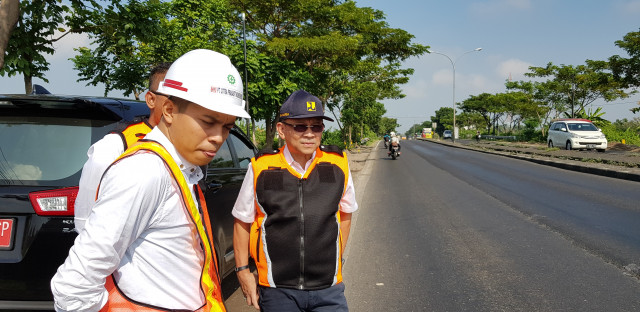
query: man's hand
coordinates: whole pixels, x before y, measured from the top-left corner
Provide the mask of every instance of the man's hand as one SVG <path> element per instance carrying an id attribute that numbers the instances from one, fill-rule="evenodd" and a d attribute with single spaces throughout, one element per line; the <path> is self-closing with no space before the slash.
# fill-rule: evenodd
<path id="1" fill-rule="evenodd" d="M 256 279 L 255 275 L 248 269 L 246 269 L 241 271 L 237 272 L 237 277 L 242 289 L 243 295 L 246 299 L 247 305 L 251 306 L 252 305 L 256 310 L 260 310 L 258 302 L 259 297 L 257 289 Z"/>
<path id="2" fill-rule="evenodd" d="M 239 268 L 247 265 L 249 256 L 249 247 L 251 223 L 245 223 L 235 218 L 234 227 L 234 235 L 233 239 L 234 245 L 234 251 L 236 263 L 236 267 Z M 261 309 L 259 307 L 258 300 L 259 296 L 257 290 L 256 276 L 248 269 L 237 271 L 237 277 L 242 289 L 243 294 L 249 306 L 253 305 L 257 310 Z"/>

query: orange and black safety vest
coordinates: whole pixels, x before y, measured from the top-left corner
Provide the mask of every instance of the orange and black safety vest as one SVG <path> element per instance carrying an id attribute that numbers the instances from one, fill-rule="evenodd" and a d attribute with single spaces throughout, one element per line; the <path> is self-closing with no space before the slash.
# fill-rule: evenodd
<path id="1" fill-rule="evenodd" d="M 114 131 L 110 133 L 118 134 L 121 138 L 123 142 L 125 152 L 129 147 L 134 145 L 137 141 L 143 138 L 151 131 L 153 127 L 147 122 L 149 121 L 145 119 L 144 121 L 137 123 L 129 125 L 123 130 L 119 131 Z"/>
<path id="2" fill-rule="evenodd" d="M 252 159 L 252 167 L 254 174 L 254 181 L 256 216 L 250 231 L 250 252 L 257 265 L 260 286 L 309 290 L 315 290 L 327 288 L 342 282 L 342 239 L 340 229 L 340 201 L 346 189 L 349 174 L 347 156 L 335 146 L 322 146 L 316 150 L 316 156 L 303 176 L 292 168 L 286 161 L 282 148 L 277 153 L 267 154 Z"/>
<path id="3" fill-rule="evenodd" d="M 209 224 L 209 217 L 204 196 L 200 188 L 196 186 L 203 215 L 202 217 L 199 212 L 197 203 L 193 199 L 190 189 L 182 173 L 171 156 L 162 145 L 154 141 L 144 140 L 131 147 L 114 162 L 141 152 L 150 152 L 159 156 L 165 163 L 176 183 L 182 196 L 182 201 L 186 206 L 191 222 L 196 228 L 201 242 L 195 242 L 193 247 L 198 253 L 202 248 L 205 256 L 201 278 L 201 287 L 205 300 L 204 305 L 195 311 L 207 312 L 225 312 L 226 310 L 223 302 L 217 265 L 217 261 L 212 243 L 212 232 L 210 226 L 204 226 Z M 135 301 L 127 297 L 118 287 L 112 275 L 107 278 L 105 286 L 109 294 L 107 304 L 99 311 L 116 311 L 120 312 L 131 311 L 169 311 L 166 309 Z"/>

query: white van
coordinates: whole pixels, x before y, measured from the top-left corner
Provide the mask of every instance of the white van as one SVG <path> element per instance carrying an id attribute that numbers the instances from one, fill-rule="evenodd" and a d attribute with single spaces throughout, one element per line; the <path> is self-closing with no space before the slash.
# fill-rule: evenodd
<path id="1" fill-rule="evenodd" d="M 547 140 L 549 147 L 563 147 L 568 150 L 577 149 L 595 149 L 599 152 L 605 152 L 608 143 L 605 136 L 590 120 L 584 119 L 558 119 L 553 122 L 550 127 Z"/>

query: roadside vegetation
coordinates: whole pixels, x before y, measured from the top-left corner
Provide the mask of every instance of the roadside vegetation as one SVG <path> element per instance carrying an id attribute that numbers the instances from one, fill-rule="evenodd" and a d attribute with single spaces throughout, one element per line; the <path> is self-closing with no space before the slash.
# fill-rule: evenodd
<path id="1" fill-rule="evenodd" d="M 428 53 L 428 46 L 415 43 L 413 34 L 389 26 L 382 11 L 363 6 L 352 0 L 337 1 L 325 0 L 261 1 L 231 0 L 71 0 L 67 1 L 53 0 L 31 1 L 2 0 L 0 16 L 8 16 L 0 22 L 0 76 L 23 75 L 26 93 L 31 93 L 33 77 L 47 81 L 49 64 L 44 56 L 55 54 L 54 43 L 70 33 L 85 34 L 91 39 L 91 45 L 78 47 L 72 60 L 78 81 L 91 85 L 105 85 L 104 94 L 116 90 L 139 99 L 147 87 L 147 72 L 154 64 L 174 60 L 187 51 L 199 48 L 212 49 L 227 54 L 238 68 L 247 84 L 248 110 L 252 118 L 242 126 L 259 148 L 278 146 L 275 127 L 279 107 L 290 93 L 298 89 L 304 89 L 318 96 L 323 102 L 325 113 L 336 120 L 338 129 L 329 129 L 323 138 L 323 143 L 337 144 L 345 148 L 366 144 L 375 138 L 395 130 L 400 126 L 396 119 L 382 117 L 387 111 L 381 100 L 404 98 L 401 86 L 409 81 L 414 69 L 402 66 L 406 59 Z M 585 60 L 584 64 L 569 65 L 548 63 L 530 67 L 526 76 L 531 80 L 505 81 L 506 92 L 471 95 L 458 104 L 456 119 L 461 138 L 472 138 L 479 130 L 483 135 L 514 136 L 520 141 L 543 142 L 552 119 L 570 117 L 590 119 L 603 130 L 609 141 L 640 145 L 640 121 L 631 115 L 640 112 L 640 107 L 632 108 L 628 119 L 610 121 L 593 103 L 598 100 L 611 101 L 628 98 L 640 88 L 640 31 L 631 31 L 615 43 L 621 50 L 621 55 L 614 55 L 605 60 Z M 435 136 L 453 128 L 453 108 L 441 106 L 430 119 L 412 126 L 406 135 L 410 136 L 436 123 Z"/>
<path id="2" fill-rule="evenodd" d="M 484 93 L 471 96 L 457 104 L 456 124 L 461 138 L 473 138 L 478 130 L 482 135 L 515 136 L 519 141 L 538 142 L 545 142 L 548 128 L 553 120 L 559 118 L 582 118 L 590 120 L 603 131 L 609 141 L 635 145 L 640 145 L 640 118 L 633 115 L 640 112 L 640 107 L 635 107 L 630 110 L 630 118 L 613 121 L 607 120 L 601 106 L 594 109 L 593 104 L 596 100 L 612 101 L 627 98 L 631 95 L 637 93 L 640 83 L 640 31 L 631 31 L 615 43 L 627 56 L 614 55 L 605 60 L 586 60 L 584 64 L 570 65 L 549 63 L 542 66 L 532 66 L 526 74 L 531 80 L 505 82 L 506 92 L 494 94 Z M 438 124 L 434 132 L 440 134 L 445 130 L 453 128 L 453 107 L 440 107 L 430 119 L 412 126 L 406 135 L 412 135 L 415 129 L 431 128 L 433 123 Z"/>
<path id="3" fill-rule="evenodd" d="M 146 88 L 149 69 L 157 63 L 171 61 L 188 51 L 200 48 L 211 49 L 228 55 L 248 82 L 246 98 L 251 119 L 242 126 L 259 148 L 277 146 L 276 128 L 278 108 L 292 92 L 303 88 L 322 99 L 325 114 L 334 118 L 338 128 L 327 133 L 323 141 L 349 148 L 381 133 L 380 124 L 386 109 L 380 101 L 405 97 L 400 87 L 408 81 L 414 69 L 404 67 L 402 61 L 426 53 L 429 46 L 415 43 L 413 35 L 402 29 L 391 28 L 386 21 L 384 12 L 365 6 L 358 6 L 355 1 L 309 0 L 275 1 L 220 0 L 73 0 L 65 1 L 53 0 L 31 1 L 3 0 L 0 15 L 11 17 L 0 22 L 0 55 L 5 56 L 3 65 L 0 57 L 0 76 L 23 75 L 25 83 L 25 93 L 31 93 L 33 77 L 46 81 L 49 65 L 44 54 L 55 54 L 54 42 L 71 33 L 84 33 L 91 39 L 91 45 L 78 47 L 73 60 L 79 81 L 92 85 L 105 85 L 104 94 L 116 90 L 139 99 Z"/>

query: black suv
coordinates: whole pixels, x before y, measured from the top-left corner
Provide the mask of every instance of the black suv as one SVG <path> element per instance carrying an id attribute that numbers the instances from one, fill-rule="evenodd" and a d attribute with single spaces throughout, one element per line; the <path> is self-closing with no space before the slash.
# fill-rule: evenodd
<path id="1" fill-rule="evenodd" d="M 144 102 L 130 100 L 94 97 L 26 95 L 0 95 L 0 310 L 49 310 L 53 308 L 50 280 L 66 258 L 76 236 L 73 219 L 73 205 L 78 190 L 77 186 L 88 148 L 112 130 L 140 119 L 149 112 Z M 232 241 L 233 221 L 231 211 L 251 158 L 255 155 L 256 149 L 239 129 L 234 129 L 214 160 L 208 165 L 207 172 L 205 196 L 212 220 L 216 250 L 222 275 L 226 276 L 233 270 L 234 262 Z"/>

